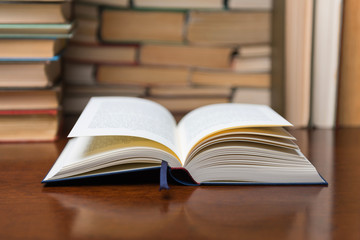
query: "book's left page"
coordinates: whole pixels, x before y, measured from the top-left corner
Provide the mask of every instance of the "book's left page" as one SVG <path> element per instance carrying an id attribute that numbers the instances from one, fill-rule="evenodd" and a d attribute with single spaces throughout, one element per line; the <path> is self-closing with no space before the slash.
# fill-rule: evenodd
<path id="1" fill-rule="evenodd" d="M 130 136 L 144 138 L 157 142 L 167 147 L 178 155 L 178 150 L 176 142 L 176 121 L 169 111 L 157 103 L 147 100 L 138 98 L 122 97 L 96 97 L 91 99 L 73 128 L 68 137 L 99 136 Z"/>
<path id="2" fill-rule="evenodd" d="M 94 97 L 89 102 L 69 135 L 74 138 L 70 140 L 50 171 L 42 182 L 48 182 L 91 177 L 133 171 L 144 170 L 156 167 L 160 167 L 162 161 L 168 162 L 169 166 L 176 167 L 182 166 L 176 153 L 177 149 L 175 142 L 175 121 L 173 117 L 165 108 L 158 104 L 150 101 L 138 98 L 120 97 Z"/>

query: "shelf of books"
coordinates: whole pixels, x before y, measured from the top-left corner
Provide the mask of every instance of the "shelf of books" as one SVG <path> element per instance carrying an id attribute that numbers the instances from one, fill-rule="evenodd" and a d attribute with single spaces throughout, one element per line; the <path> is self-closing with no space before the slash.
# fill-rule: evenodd
<path id="1" fill-rule="evenodd" d="M 62 84 L 58 81 L 61 73 L 61 55 L 67 43 L 67 39 L 72 36 L 73 25 L 71 15 L 71 1 L 63 1 L 49 0 L 40 2 L 20 1 L 12 1 L 0 2 L 0 130 L 0 142 L 52 141 L 56 139 L 61 125 L 61 117 L 62 113 L 61 102 Z"/>
<path id="2" fill-rule="evenodd" d="M 82 0 L 74 3 L 74 13 L 77 25 L 76 32 L 64 54 L 65 61 L 63 78 L 66 83 L 64 94 L 64 110 L 66 114 L 79 115 L 91 96 L 131 96 L 147 98 L 164 105 L 176 116 L 180 116 L 198 107 L 209 104 L 231 102 L 254 103 L 270 105 L 271 65 L 271 34 L 272 0 L 247 1 L 241 0 L 224 1 L 220 0 L 199 1 L 179 0 L 136 0 L 132 1 L 122 0 Z"/>

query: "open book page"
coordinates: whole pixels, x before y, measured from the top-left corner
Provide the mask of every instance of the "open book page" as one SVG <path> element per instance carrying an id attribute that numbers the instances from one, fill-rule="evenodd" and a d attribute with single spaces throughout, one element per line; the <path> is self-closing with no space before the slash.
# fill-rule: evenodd
<path id="1" fill-rule="evenodd" d="M 87 138 L 82 138 L 80 139 L 70 139 L 63 150 L 55 163 L 47 175 L 44 179 L 44 180 L 48 180 L 49 179 L 59 172 L 63 167 L 69 164 L 70 164 L 82 154 L 83 149 L 86 139 Z"/>
<path id="2" fill-rule="evenodd" d="M 71 139 L 49 173 L 44 180 L 52 180 L 61 178 L 85 176 L 139 169 L 143 169 L 151 167 L 159 167 L 163 160 L 168 162 L 171 167 L 181 167 L 181 164 L 176 155 L 169 149 L 163 145 L 157 142 L 143 138 L 128 136 L 97 136 L 95 137 L 79 137 Z"/>
<path id="3" fill-rule="evenodd" d="M 268 106 L 262 105 L 242 104 L 229 103 L 225 104 L 217 104 L 201 107 L 187 114 L 180 122 L 177 129 L 178 133 L 181 150 L 181 157 L 182 162 L 185 162 L 186 157 L 194 145 L 210 134 L 227 129 L 243 127 L 263 127 L 286 126 L 291 126 L 291 124 L 270 108 Z"/>
<path id="4" fill-rule="evenodd" d="M 176 145 L 176 121 L 167 109 L 154 102 L 139 98 L 121 97 L 97 97 L 91 99 L 70 133 L 68 137 L 95 136 L 131 136 L 145 138 L 161 143 L 178 155 L 179 151 Z"/>

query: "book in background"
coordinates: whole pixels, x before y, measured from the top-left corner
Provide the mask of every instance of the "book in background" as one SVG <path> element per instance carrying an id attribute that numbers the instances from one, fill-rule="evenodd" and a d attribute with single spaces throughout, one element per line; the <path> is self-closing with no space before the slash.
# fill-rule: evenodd
<path id="1" fill-rule="evenodd" d="M 181 116 L 197 107 L 208 104 L 230 102 L 236 89 L 243 88 L 260 89 L 268 93 L 271 85 L 271 52 L 270 41 L 272 0 L 258 1 L 254 4 L 233 0 L 227 9 L 222 0 L 200 1 L 171 1 L 153 0 L 149 1 L 135 0 L 131 6 L 127 0 L 115 5 L 115 1 L 83 1 L 74 3 L 74 11 L 77 24 L 77 30 L 65 55 L 65 65 L 64 78 L 67 85 L 65 96 L 65 112 L 73 114 L 80 114 L 80 107 L 72 108 L 85 104 L 91 95 L 98 96 L 101 91 L 103 95 L 132 96 L 142 97 L 153 100 L 164 105 L 176 116 Z M 261 102 L 269 104 L 268 95 L 260 94 L 245 100 L 250 103 L 254 99 L 263 98 Z M 252 95 L 253 90 L 242 96 Z M 80 104 L 73 104 L 81 97 Z M 140 90 L 134 94 L 133 88 Z M 94 92 L 97 87 L 102 90 Z"/>
<path id="2" fill-rule="evenodd" d="M 332 128 L 335 126 L 335 122 L 337 103 L 337 96 L 339 69 L 339 55 L 342 15 L 342 0 L 333 0 L 331 1 L 317 0 L 315 5 L 314 36 L 313 58 L 312 85 L 312 110 L 311 115 L 312 125 L 318 128 Z M 342 92 L 342 97 L 344 97 L 344 93 Z"/>
<path id="3" fill-rule="evenodd" d="M 274 2 L 273 27 L 273 45 L 272 92 L 272 103 L 275 110 L 281 114 L 285 115 L 296 127 L 305 127 L 312 126 L 320 128 L 330 128 L 334 127 L 337 101 L 337 83 L 338 73 L 340 28 L 341 24 L 342 1 L 314 1 L 312 0 L 300 1 L 279 0 Z"/>
<path id="4" fill-rule="evenodd" d="M 0 134 L 0 142 L 52 141 L 56 139 L 61 125 L 61 105 L 62 85 L 58 82 L 61 72 L 61 55 L 65 48 L 68 38 L 72 36 L 73 23 L 71 21 L 71 1 L 52 1 L 30 2 L 22 1 L 20 2 L 0 2 L 0 9 L 0 126 L 2 130 Z"/>
<path id="5" fill-rule="evenodd" d="M 360 75 L 359 66 L 359 45 L 360 33 L 357 22 L 359 21 L 359 16 L 356 11 L 359 6 L 359 1 L 348 0 L 344 2 L 343 24 L 340 63 L 339 86 L 338 103 L 337 112 L 337 125 L 345 127 L 360 127 L 360 114 L 359 110 L 360 98 L 359 91 L 360 87 L 359 80 Z"/>
<path id="6" fill-rule="evenodd" d="M 285 39 L 285 57 L 286 61 L 285 92 L 285 117 L 297 127 L 307 127 L 310 119 L 311 68 L 312 46 L 313 18 L 313 0 L 295 0 L 293 1 L 286 1 L 285 8 L 285 30 L 286 34 Z"/>
<path id="7" fill-rule="evenodd" d="M 286 0 L 277 0 L 273 2 L 272 23 L 272 41 L 271 48 L 272 52 L 271 57 L 272 64 L 271 79 L 272 77 L 271 86 L 271 105 L 274 110 L 281 115 L 284 116 L 285 110 L 285 86 L 286 74 L 285 43 L 286 36 L 285 27 L 285 20 L 286 10 L 285 6 Z"/>

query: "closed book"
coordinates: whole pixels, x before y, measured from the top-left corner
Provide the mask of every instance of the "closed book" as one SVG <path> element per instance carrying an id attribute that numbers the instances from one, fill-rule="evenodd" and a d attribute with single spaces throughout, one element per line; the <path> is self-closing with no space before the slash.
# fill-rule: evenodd
<path id="1" fill-rule="evenodd" d="M 250 73 L 270 73 L 271 71 L 271 61 L 270 57 L 241 57 L 237 55 L 233 58 L 232 63 L 232 69 L 237 72 Z"/>
<path id="2" fill-rule="evenodd" d="M 273 0 L 228 0 L 228 8 L 232 10 L 248 10 L 267 11 L 271 11 L 272 9 Z"/>
<path id="3" fill-rule="evenodd" d="M 32 142 L 53 141 L 57 139 L 61 119 L 61 115 L 57 109 L 47 109 L 43 110 L 0 110 L 0 128 L 2 129 L 0 132 L 0 142 Z"/>
<path id="4" fill-rule="evenodd" d="M 312 125 L 319 128 L 332 128 L 335 126 L 335 122 L 337 102 L 337 92 L 339 69 L 339 52 L 342 15 L 342 0 L 329 1 L 320 0 L 316 1 L 315 15 L 313 56 L 312 77 L 312 92 L 311 115 Z"/>
<path id="5" fill-rule="evenodd" d="M 10 62 L 0 61 L 0 88 L 32 88 L 51 87 L 56 81 L 59 77 L 61 71 L 60 60 L 53 61 L 14 61 Z M 18 71 L 19 68 L 22 71 Z"/>
<path id="6" fill-rule="evenodd" d="M 233 51 L 233 49 L 229 47 L 201 47 L 197 46 L 185 45 L 146 44 L 141 46 L 140 51 L 140 63 L 143 64 L 177 66 L 200 67 L 208 68 L 212 68 L 229 69 L 231 64 L 231 58 Z"/>
<path id="7" fill-rule="evenodd" d="M 144 86 L 148 87 L 159 86 L 187 86 L 190 73 L 189 69 L 185 68 L 166 67 L 148 66 L 138 66 L 104 65 L 99 65 L 97 69 L 97 75 L 96 79 L 98 83 L 106 84 L 123 85 Z"/>
<path id="8" fill-rule="evenodd" d="M 266 73 L 238 73 L 230 71 L 226 71 L 194 70 L 191 75 L 191 83 L 197 85 L 202 86 L 200 85 L 216 86 L 239 87 L 270 87 L 270 74 Z"/>
<path id="9" fill-rule="evenodd" d="M 130 0 L 81 0 L 82 3 L 87 3 L 91 4 L 102 5 L 114 7 L 128 7 L 130 3 Z"/>
<path id="10" fill-rule="evenodd" d="M 184 41 L 183 37 L 185 18 L 185 13 L 181 12 L 150 11 L 139 11 L 115 9 L 109 9 L 111 8 L 102 10 L 101 17 L 100 36 L 103 41 L 108 42 L 163 42 L 180 43 Z"/>
<path id="11" fill-rule="evenodd" d="M 12 59 L 10 58 L 19 59 L 19 58 L 23 59 L 44 58 L 51 58 L 58 54 L 62 50 L 64 49 L 66 43 L 65 39 L 0 39 L 0 58 Z"/>
<path id="12" fill-rule="evenodd" d="M 358 79 L 360 78 L 360 71 L 359 67 L 360 59 L 359 51 L 360 31 L 358 27 L 359 15 L 357 14 L 357 10 L 360 5 L 358 1 L 348 0 L 344 2 L 344 8 L 342 34 L 340 64 L 339 86 L 338 93 L 337 116 L 337 125 L 344 127 L 360 127 L 360 114 L 359 110 L 360 102 L 360 94 L 359 96 L 360 83 Z"/>
<path id="13" fill-rule="evenodd" d="M 167 86 L 161 87 L 154 87 L 150 88 L 148 92 L 150 96 L 157 97 L 230 97 L 232 92 L 232 89 L 228 87 L 208 86 L 197 86 L 175 87 L 165 87 Z"/>
<path id="14" fill-rule="evenodd" d="M 240 87 L 235 89 L 232 97 L 231 101 L 235 103 L 243 103 L 256 104 L 260 104 L 264 105 L 271 106 L 271 92 L 270 88 L 256 88 Z"/>
<path id="15" fill-rule="evenodd" d="M 31 3 L 23 2 L 0 2 L 0 23 L 64 23 L 69 21 L 71 17 L 71 2 L 66 1 L 58 2 L 29 2 Z"/>
<path id="16" fill-rule="evenodd" d="M 273 2 L 272 23 L 272 39 L 271 58 L 272 64 L 271 79 L 271 105 L 274 110 L 279 114 L 284 116 L 286 103 L 285 98 L 285 89 L 286 73 L 285 40 L 286 36 L 285 27 L 286 22 L 285 20 L 286 10 L 285 6 L 286 0 L 277 0 Z"/>
<path id="17" fill-rule="evenodd" d="M 195 0 L 197 1 L 189 0 L 134 0 L 134 7 L 137 8 L 142 8 L 169 9 L 223 9 L 224 7 L 223 2 L 225 1 L 221 0 Z"/>
<path id="18" fill-rule="evenodd" d="M 238 55 L 241 57 L 269 57 L 271 56 L 272 48 L 270 45 L 244 45 L 238 48 Z"/>
<path id="19" fill-rule="evenodd" d="M 92 44 L 70 43 L 67 47 L 64 53 L 64 58 L 73 61 L 77 62 L 90 63 L 97 63 L 120 64 L 136 64 L 137 45 L 112 45 L 96 44 Z"/>
<path id="20" fill-rule="evenodd" d="M 8 90 L 0 89 L 0 111 L 11 110 L 36 110 L 57 109 L 60 107 L 61 95 L 61 86 L 56 86 L 49 89 L 10 89 Z"/>
<path id="21" fill-rule="evenodd" d="M 71 38 L 75 25 L 73 21 L 69 23 L 51 24 L 47 23 L 41 24 L 28 24 L 30 23 L 16 24 L 12 23 L 8 24 L 0 24 L 0 38 L 8 38 L 12 39 L 17 38 L 23 39 L 25 38 L 30 39 L 28 38 L 35 39 L 43 39 L 66 38 Z"/>
<path id="22" fill-rule="evenodd" d="M 269 12 L 240 12 L 224 11 L 220 12 L 202 11 L 197 11 L 195 12 L 190 12 L 189 17 L 186 38 L 190 43 L 206 45 L 233 45 L 237 46 L 240 44 L 265 44 L 270 43 L 271 15 Z"/>
<path id="23" fill-rule="evenodd" d="M 285 5 L 286 10 L 285 33 L 286 34 L 285 41 L 286 70 L 285 95 L 285 117 L 297 127 L 307 127 L 310 119 L 310 103 L 311 71 L 312 45 L 313 21 L 313 0 L 296 0 L 292 1 L 287 1 Z"/>

